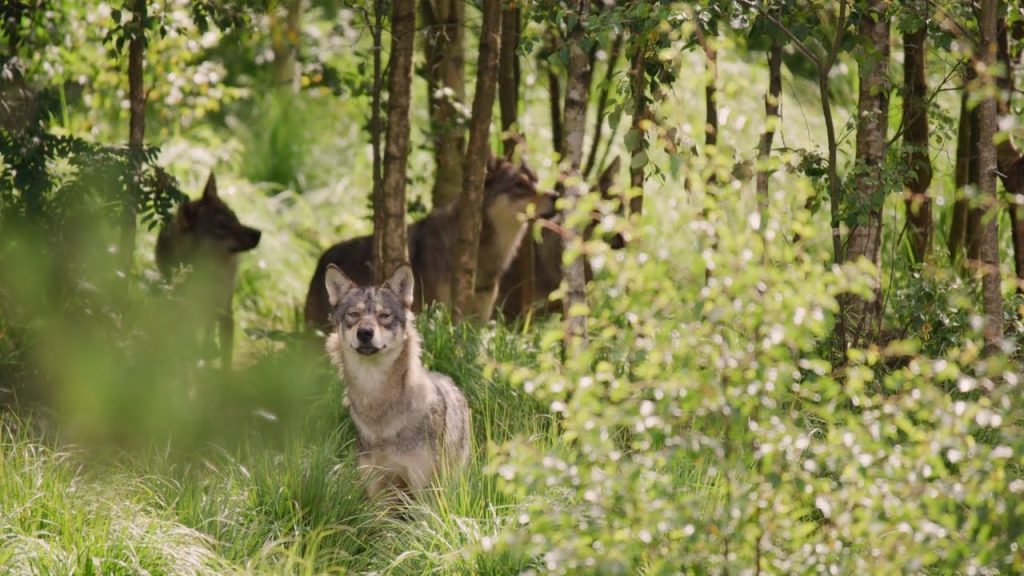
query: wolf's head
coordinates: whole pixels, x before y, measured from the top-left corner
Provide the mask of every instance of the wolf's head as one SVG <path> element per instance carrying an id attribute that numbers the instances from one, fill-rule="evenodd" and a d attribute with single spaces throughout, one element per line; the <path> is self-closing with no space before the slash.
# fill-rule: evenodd
<path id="1" fill-rule="evenodd" d="M 211 172 L 200 199 L 189 201 L 182 206 L 179 213 L 179 224 L 182 230 L 192 236 L 201 247 L 206 250 L 212 249 L 229 253 L 236 253 L 250 250 L 256 247 L 260 240 L 261 234 L 259 230 L 241 224 L 236 215 L 218 195 L 215 177 Z"/>
<path id="2" fill-rule="evenodd" d="M 503 158 L 492 157 L 488 162 L 487 173 L 485 182 L 483 207 L 485 216 L 496 224 L 506 221 L 519 223 L 521 215 L 532 213 L 537 216 L 548 217 L 554 215 L 557 196 L 552 193 L 539 191 L 537 187 L 537 175 L 523 163 L 516 165 Z"/>
<path id="3" fill-rule="evenodd" d="M 413 275 L 409 266 L 402 266 L 380 287 L 359 287 L 353 282 L 334 264 L 327 264 L 325 281 L 331 308 L 330 321 L 340 340 L 341 346 L 355 351 L 364 356 L 372 356 L 383 351 L 397 352 L 407 340 L 412 329 Z"/>

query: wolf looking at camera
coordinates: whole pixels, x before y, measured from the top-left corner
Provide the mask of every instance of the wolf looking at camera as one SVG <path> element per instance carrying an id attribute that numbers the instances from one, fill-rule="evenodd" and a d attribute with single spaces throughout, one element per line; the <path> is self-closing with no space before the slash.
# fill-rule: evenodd
<path id="1" fill-rule="evenodd" d="M 517 165 L 504 159 L 493 158 L 489 161 L 484 187 L 483 214 L 474 291 L 466 316 L 486 320 L 491 317 L 501 278 L 515 254 L 528 228 L 523 216 L 532 208 L 538 216 L 548 216 L 554 213 L 554 194 L 538 192 L 536 175 L 523 164 Z M 408 256 L 417 283 L 412 310 L 419 311 L 423 305 L 433 302 L 449 303 L 451 299 L 452 256 L 457 234 L 457 206 L 453 203 L 433 210 L 429 215 L 408 227 Z M 305 304 L 305 321 L 310 328 L 326 330 L 329 307 L 324 281 L 326 268 L 330 264 L 337 266 L 358 284 L 367 285 L 374 280 L 372 236 L 363 236 L 334 245 L 321 255 L 310 283 Z"/>
<path id="2" fill-rule="evenodd" d="M 326 344 L 327 351 L 345 382 L 348 403 L 357 434 L 358 465 L 369 480 L 367 491 L 371 498 L 391 489 L 411 495 L 426 487 L 441 468 L 461 466 L 469 460 L 470 413 L 464 395 L 448 376 L 425 369 L 420 360 L 420 342 L 412 311 L 414 285 L 412 269 L 403 265 L 383 286 L 360 288 L 332 263 L 325 269 L 325 286 L 331 308 L 330 319 L 332 330 Z"/>
<path id="3" fill-rule="evenodd" d="M 182 204 L 172 222 L 160 231 L 156 246 L 156 262 L 163 277 L 170 280 L 178 269 L 190 268 L 182 287 L 184 299 L 206 319 L 208 336 L 212 337 L 215 320 L 218 327 L 221 368 L 226 370 L 231 368 L 234 333 L 232 303 L 237 267 L 238 254 L 256 248 L 261 238 L 261 231 L 242 224 L 234 213 L 218 195 L 215 175 L 210 173 L 201 198 Z"/>

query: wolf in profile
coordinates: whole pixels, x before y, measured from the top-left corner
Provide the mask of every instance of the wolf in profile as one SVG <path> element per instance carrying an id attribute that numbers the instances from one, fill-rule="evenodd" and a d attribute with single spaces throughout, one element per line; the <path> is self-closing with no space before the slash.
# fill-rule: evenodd
<path id="1" fill-rule="evenodd" d="M 173 220 L 160 231 L 156 246 L 156 262 L 161 273 L 167 279 L 172 278 L 176 269 L 187 266 L 191 270 L 184 283 L 185 297 L 193 307 L 200 308 L 201 317 L 208 318 L 208 335 L 212 335 L 215 320 L 219 329 L 219 347 L 222 369 L 231 369 L 234 329 L 232 303 L 237 267 L 237 254 L 256 248 L 261 238 L 261 231 L 242 224 L 234 213 L 218 195 L 215 176 L 211 171 L 201 198 L 182 204 Z"/>
<path id="2" fill-rule="evenodd" d="M 350 412 L 357 434 L 358 465 L 369 480 L 367 491 L 371 498 L 389 490 L 414 494 L 428 485 L 441 468 L 462 466 L 470 455 L 470 412 L 464 395 L 448 376 L 425 369 L 420 360 L 420 341 L 412 310 L 414 291 L 413 271 L 404 265 L 382 286 L 361 288 L 333 264 L 328 264 L 325 270 L 325 286 L 331 308 L 330 319 L 332 331 L 326 342 L 327 351 L 345 382 Z"/>
<path id="3" fill-rule="evenodd" d="M 555 195 L 538 191 L 536 175 L 524 164 L 517 165 L 504 159 L 490 158 L 484 187 L 483 214 L 474 291 L 465 316 L 486 320 L 490 318 L 497 298 L 499 281 L 516 253 L 528 227 L 523 216 L 532 209 L 537 216 L 548 216 L 554 213 Z M 426 218 L 411 224 L 408 229 L 408 253 L 417 288 L 413 298 L 413 310 L 418 311 L 425 305 L 436 301 L 447 303 L 451 301 L 452 256 L 457 234 L 457 207 L 454 203 L 434 209 Z M 329 328 L 327 317 L 330 310 L 324 281 L 327 265 L 334 264 L 360 285 L 367 285 L 374 281 L 372 236 L 363 236 L 334 245 L 321 255 L 310 283 L 305 304 L 305 321 L 310 328 L 325 330 Z"/>
<path id="4" fill-rule="evenodd" d="M 562 236 L 547 228 L 543 228 L 540 241 L 526 239 L 532 243 L 532 261 L 525 263 L 522 250 L 508 268 L 501 279 L 497 303 L 506 319 L 522 318 L 529 313 L 551 314 L 562 310 L 562 301 L 552 301 L 550 295 L 558 289 L 563 279 L 563 262 L 564 242 Z M 617 156 L 600 175 L 596 186 L 602 200 L 611 202 L 622 195 L 615 188 L 615 180 L 620 168 L 620 160 Z M 623 249 L 626 241 L 621 234 L 612 234 L 605 239 L 613 250 Z M 584 238 L 590 240 L 599 225 L 596 214 L 584 228 Z M 593 278 L 589 262 L 585 260 L 585 275 L 588 282 Z M 626 203 L 620 197 L 617 213 L 623 217 Z M 561 214 L 552 219 L 555 223 L 562 224 Z M 530 301 L 524 301 L 524 297 L 529 297 Z M 524 290 L 528 284 L 530 289 Z"/>

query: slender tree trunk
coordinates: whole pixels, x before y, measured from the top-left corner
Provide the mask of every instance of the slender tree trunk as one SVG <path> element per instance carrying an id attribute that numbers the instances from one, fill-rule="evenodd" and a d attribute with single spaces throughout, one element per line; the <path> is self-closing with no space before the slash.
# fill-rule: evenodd
<path id="1" fill-rule="evenodd" d="M 967 261 L 976 265 L 980 257 L 981 234 L 982 220 L 984 209 L 980 204 L 980 197 L 968 202 L 965 236 L 965 249 Z M 968 185 L 973 187 L 976 192 L 980 192 L 980 160 L 979 156 L 981 132 L 980 124 L 981 110 L 980 106 L 976 106 L 969 114 L 971 125 L 970 140 L 968 150 Z"/>
<path id="2" fill-rule="evenodd" d="M 551 126 L 554 151 L 559 157 L 563 157 L 565 153 L 563 147 L 564 142 L 562 109 L 563 101 L 560 76 L 557 69 L 549 62 L 544 61 L 543 65 L 547 70 L 549 93 L 549 107 L 551 119 Z M 555 33 L 549 31 L 547 37 L 548 51 L 553 54 L 557 52 L 560 46 Z"/>
<path id="3" fill-rule="evenodd" d="M 604 81 L 601 85 L 596 110 L 596 115 L 591 145 L 583 171 L 583 178 L 589 178 L 596 166 L 598 152 L 602 139 L 603 126 L 606 119 L 607 107 L 613 87 L 614 76 L 618 60 L 621 53 L 624 36 L 620 32 L 614 37 L 607 59 L 607 66 Z"/>
<path id="4" fill-rule="evenodd" d="M 430 104 L 429 108 L 437 169 L 432 195 L 433 206 L 442 206 L 452 202 L 461 195 L 465 155 L 465 130 L 461 110 L 466 99 L 465 91 L 464 52 L 464 17 L 465 3 L 461 0 L 423 0 L 422 5 L 426 30 L 426 74 Z"/>
<path id="5" fill-rule="evenodd" d="M 521 81 L 520 61 L 518 54 L 521 20 L 520 9 L 516 6 L 509 5 L 502 12 L 502 36 L 499 63 L 499 95 L 504 153 L 507 158 L 512 158 L 516 152 L 516 146 L 522 140 L 521 131 L 518 125 L 519 103 L 519 92 Z M 514 308 L 523 311 L 529 310 L 533 303 L 535 282 L 534 273 L 534 241 L 528 236 L 522 243 L 509 268 L 513 271 L 506 277 L 515 279 L 515 283 L 505 296 L 510 302 L 515 302 Z"/>
<path id="6" fill-rule="evenodd" d="M 996 195 L 996 174 L 997 162 L 995 142 L 997 104 L 995 94 L 987 93 L 980 105 L 979 166 L 979 186 L 984 214 L 981 220 L 980 248 L 983 306 L 985 320 L 984 334 L 989 347 L 995 346 L 1003 335 L 1001 281 L 999 261 L 996 212 L 998 203 Z M 981 77 L 987 86 L 991 86 L 993 80 L 991 76 L 997 49 L 997 33 L 998 0 L 982 0 L 980 17 L 981 41 Z"/>
<path id="7" fill-rule="evenodd" d="M 145 136 L 145 122 L 146 94 L 144 84 L 145 36 L 145 23 L 148 18 L 147 0 L 134 0 L 132 4 L 132 18 L 129 42 L 129 56 L 128 69 L 130 116 L 129 139 L 128 143 L 131 166 L 131 183 L 127 188 L 127 194 L 123 201 L 120 246 L 120 254 L 123 259 L 122 267 L 127 279 L 131 276 L 137 229 L 136 208 L 140 192 L 143 164 L 143 152 Z"/>
<path id="8" fill-rule="evenodd" d="M 371 29 L 373 45 L 373 67 L 371 113 L 369 128 L 372 151 L 372 180 L 373 186 L 372 195 L 374 216 L 373 252 L 374 258 L 375 282 L 382 283 L 388 276 L 383 275 L 384 265 L 383 233 L 386 213 L 383 189 L 383 167 L 381 137 L 382 80 L 383 74 L 382 68 L 383 2 L 374 2 L 374 19 Z"/>
<path id="9" fill-rule="evenodd" d="M 376 270 L 379 280 L 388 278 L 401 266 L 408 262 L 407 248 L 405 196 L 406 176 L 406 167 L 410 146 L 410 120 L 409 116 L 412 78 L 412 63 L 415 22 L 415 0 L 394 0 L 392 7 L 392 34 L 388 81 L 388 122 L 386 132 L 381 210 L 381 226 L 374 229 L 375 245 L 381 247 L 380 265 Z"/>
<path id="10" fill-rule="evenodd" d="M 290 84 L 293 91 L 298 92 L 300 85 L 297 67 L 298 53 L 301 40 L 300 20 L 303 8 L 303 0 L 286 0 L 282 3 L 284 8 L 284 22 L 282 26 L 280 11 L 274 11 L 271 16 L 271 27 L 272 47 L 274 55 L 274 78 L 280 85 Z"/>
<path id="11" fill-rule="evenodd" d="M 880 279 L 878 272 L 882 230 L 881 221 L 884 191 L 883 172 L 888 121 L 888 100 L 889 24 L 885 12 L 887 1 L 873 0 L 869 9 L 863 13 L 859 25 L 859 34 L 865 41 L 865 50 L 858 62 L 859 88 L 855 178 L 849 199 L 852 212 L 856 215 L 856 223 L 851 226 L 846 259 L 853 261 L 863 256 L 876 266 L 875 290 L 876 296 L 872 301 L 849 297 L 850 340 L 855 347 L 873 332 L 881 310 L 879 305 Z"/>
<path id="12" fill-rule="evenodd" d="M 932 231 L 931 201 L 928 192 L 932 176 L 932 168 L 928 149 L 929 133 L 927 109 L 926 60 L 925 44 L 927 33 L 925 22 L 927 15 L 927 6 L 925 2 L 913 4 L 922 20 L 917 30 L 903 32 L 904 56 L 904 96 L 903 115 L 904 119 L 903 152 L 906 170 L 903 182 L 907 195 L 905 200 L 910 243 L 915 262 L 923 263 L 929 250 Z"/>
<path id="13" fill-rule="evenodd" d="M 776 41 L 772 45 L 767 54 L 767 60 L 769 72 L 769 84 L 768 91 L 765 96 L 765 128 L 760 137 L 758 149 L 758 166 L 756 178 L 756 192 L 760 211 L 764 212 L 768 205 L 768 179 L 769 175 L 766 165 L 771 153 L 771 148 L 779 118 L 778 112 L 780 103 L 782 83 L 781 75 L 782 57 L 782 44 Z"/>
<path id="14" fill-rule="evenodd" d="M 954 176 L 955 192 L 955 198 L 952 211 L 949 236 L 947 240 L 947 246 L 951 259 L 957 262 L 962 262 L 963 250 L 966 241 L 969 207 L 969 202 L 964 195 L 964 189 L 970 182 L 973 137 L 971 132 L 976 132 L 973 128 L 973 114 L 968 107 L 968 94 L 966 88 L 962 95 L 958 125 L 956 159 Z"/>
<path id="15" fill-rule="evenodd" d="M 706 112 L 705 123 L 705 155 L 708 156 L 717 145 L 719 128 L 717 104 L 717 80 L 718 76 L 717 59 L 717 52 L 712 43 L 715 30 L 704 30 L 700 24 L 697 28 L 699 41 L 705 54 L 706 77 L 705 92 L 705 108 Z"/>
<path id="16" fill-rule="evenodd" d="M 563 168 L 567 173 L 566 200 L 566 222 L 574 221 L 571 215 L 577 209 L 580 198 L 585 192 L 586 186 L 581 177 L 581 170 L 586 114 L 589 97 L 586 80 L 588 75 L 589 64 L 583 44 L 590 3 L 589 0 L 575 0 L 569 3 L 574 10 L 577 21 L 569 33 L 568 44 L 569 54 L 564 119 Z M 587 330 L 587 302 L 584 254 L 578 254 L 568 263 L 564 265 L 564 276 L 567 288 L 564 301 L 566 324 L 566 338 L 571 346 L 585 345 L 588 339 Z M 585 228 L 579 225 L 574 231 L 581 239 Z"/>
<path id="17" fill-rule="evenodd" d="M 650 121 L 650 113 L 648 105 L 648 81 L 645 69 L 648 49 L 648 39 L 644 30 L 636 29 L 634 33 L 634 44 L 629 73 L 631 94 L 633 101 L 633 115 L 632 124 L 627 141 L 627 147 L 631 151 L 630 174 L 631 195 L 629 201 L 629 215 L 642 213 L 644 197 L 643 191 L 647 161 L 646 123 Z"/>
<path id="18" fill-rule="evenodd" d="M 1007 193 L 1017 286 L 1017 292 L 1024 295 L 1024 211 L 1021 204 L 1021 199 L 1024 195 L 1024 156 L 1012 138 L 1006 138 L 997 145 L 997 161 L 999 174 Z M 998 60 L 1002 65 L 1003 75 L 999 77 L 997 82 L 1000 89 L 1000 97 L 998 103 L 998 113 L 1001 118 L 1011 114 L 1009 95 L 1014 91 L 1014 66 L 1009 50 L 1009 38 L 1005 19 L 1001 17 L 998 29 Z"/>
<path id="19" fill-rule="evenodd" d="M 458 224 L 459 232 L 455 247 L 452 286 L 452 316 L 457 322 L 464 316 L 487 320 L 490 314 L 489 307 L 497 286 L 475 287 L 476 266 L 482 225 L 483 188 L 487 163 L 490 152 L 489 133 L 496 92 L 502 29 L 501 0 L 484 0 L 482 6 L 483 16 L 477 73 L 477 77 L 462 194 L 458 207 Z"/>
<path id="20" fill-rule="evenodd" d="M 505 157 L 512 158 L 516 146 L 520 139 L 520 134 L 518 126 L 520 71 L 518 54 L 520 27 L 520 10 L 517 6 L 510 4 L 502 11 L 501 47 L 499 59 L 499 103 L 503 136 L 503 145 Z"/>

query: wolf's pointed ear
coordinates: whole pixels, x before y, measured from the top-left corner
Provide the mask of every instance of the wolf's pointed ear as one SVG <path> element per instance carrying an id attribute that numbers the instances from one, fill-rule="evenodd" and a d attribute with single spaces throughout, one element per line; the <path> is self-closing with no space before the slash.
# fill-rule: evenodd
<path id="1" fill-rule="evenodd" d="M 384 285 L 387 287 L 399 297 L 407 308 L 411 308 L 413 303 L 414 295 L 414 280 L 411 268 L 406 265 L 402 265 Z"/>
<path id="2" fill-rule="evenodd" d="M 203 195 L 204 199 L 212 198 L 216 198 L 218 194 L 217 189 L 217 185 L 215 175 L 211 170 L 208 179 L 204 188 Z"/>
<path id="3" fill-rule="evenodd" d="M 328 294 L 330 306 L 335 306 L 348 291 L 356 286 L 342 271 L 339 267 L 334 264 L 328 264 L 326 269 L 325 278 L 325 283 Z"/>

